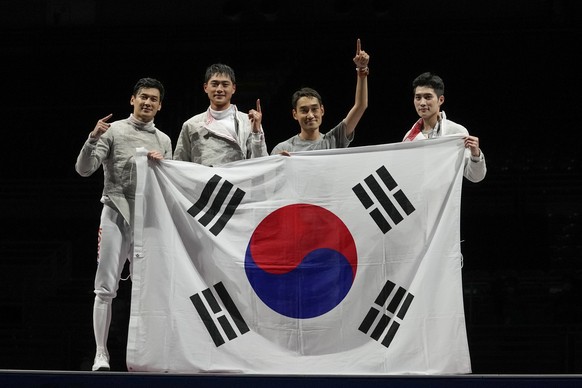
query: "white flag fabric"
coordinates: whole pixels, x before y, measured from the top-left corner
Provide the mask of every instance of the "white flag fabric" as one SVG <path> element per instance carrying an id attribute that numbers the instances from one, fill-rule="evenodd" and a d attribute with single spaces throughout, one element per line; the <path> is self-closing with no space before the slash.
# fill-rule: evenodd
<path id="1" fill-rule="evenodd" d="M 451 136 L 431 140 L 332 150 L 302 152 L 287 156 L 271 156 L 233 163 L 222 167 L 208 167 L 181 161 L 148 162 L 144 149 L 138 151 L 131 310 L 127 354 L 128 370 L 178 373 L 219 372 L 274 374 L 438 374 L 467 373 L 471 371 L 463 304 L 460 241 L 460 212 L 464 149 L 462 136 Z"/>

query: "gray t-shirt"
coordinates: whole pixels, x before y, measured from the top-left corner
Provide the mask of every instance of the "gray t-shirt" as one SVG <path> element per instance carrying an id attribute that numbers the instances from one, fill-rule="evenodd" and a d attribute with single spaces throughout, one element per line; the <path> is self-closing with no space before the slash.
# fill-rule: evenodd
<path id="1" fill-rule="evenodd" d="M 347 148 L 354 138 L 354 132 L 352 132 L 349 139 L 346 135 L 346 123 L 342 120 L 338 125 L 325 134 L 322 134 L 318 140 L 303 140 L 297 135 L 294 136 L 287 140 L 282 142 L 275 146 L 271 152 L 271 155 L 276 155 L 284 151 L 291 152 L 317 150 L 339 148 Z"/>

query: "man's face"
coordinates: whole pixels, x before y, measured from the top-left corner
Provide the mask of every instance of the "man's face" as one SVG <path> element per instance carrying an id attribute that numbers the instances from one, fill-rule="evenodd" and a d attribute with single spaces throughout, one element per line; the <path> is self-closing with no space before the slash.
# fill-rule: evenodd
<path id="1" fill-rule="evenodd" d="M 214 74 L 204 85 L 204 90 L 210 101 L 211 109 L 219 111 L 229 108 L 232 95 L 235 94 L 236 86 L 228 76 L 221 74 Z"/>
<path id="2" fill-rule="evenodd" d="M 293 108 L 293 116 L 295 120 L 297 120 L 302 130 L 308 131 L 313 131 L 318 130 L 322 122 L 322 118 L 324 114 L 324 107 L 321 105 L 316 97 L 300 97 L 297 102 L 295 110 Z"/>
<path id="3" fill-rule="evenodd" d="M 131 97 L 130 103 L 134 108 L 133 115 L 141 121 L 146 122 L 152 121 L 157 113 L 161 108 L 161 104 L 160 91 L 156 88 L 143 88 L 138 91 L 136 95 Z"/>
<path id="4" fill-rule="evenodd" d="M 414 95 L 414 105 L 417 112 L 420 117 L 426 120 L 439 113 L 441 104 L 444 102 L 444 96 L 437 97 L 437 96 L 433 88 L 429 87 L 421 86 L 417 86 Z"/>

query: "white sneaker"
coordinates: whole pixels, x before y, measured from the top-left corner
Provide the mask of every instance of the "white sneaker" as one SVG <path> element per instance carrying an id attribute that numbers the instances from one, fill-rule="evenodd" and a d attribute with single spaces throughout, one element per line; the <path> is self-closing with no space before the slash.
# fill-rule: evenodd
<path id="1" fill-rule="evenodd" d="M 93 366 L 92 367 L 92 371 L 109 371 L 110 369 L 109 358 L 106 354 L 102 353 L 97 353 L 95 357 Z"/>

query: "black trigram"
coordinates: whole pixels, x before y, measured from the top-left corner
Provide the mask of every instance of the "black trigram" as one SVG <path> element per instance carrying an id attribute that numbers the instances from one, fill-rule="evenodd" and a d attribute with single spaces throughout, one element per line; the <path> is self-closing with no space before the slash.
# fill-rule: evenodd
<path id="1" fill-rule="evenodd" d="M 220 233 L 234 213 L 246 193 L 239 188 L 235 188 L 234 192 L 225 206 L 223 206 L 226 200 L 233 188 L 233 184 L 226 180 L 222 183 L 209 208 L 205 212 L 204 210 L 208 204 L 222 178 L 215 174 L 206 184 L 198 201 L 187 211 L 194 219 L 200 212 L 203 215 L 197 220 L 205 227 L 219 214 L 219 218 L 210 229 L 210 232 L 216 236 Z"/>
<path id="2" fill-rule="evenodd" d="M 359 327 L 360 331 L 366 334 L 369 334 L 371 338 L 379 342 L 387 348 L 394 338 L 400 326 L 400 321 L 402 321 L 415 296 L 400 286 L 394 293 L 395 284 L 388 280 L 381 291 Z"/>
<path id="3" fill-rule="evenodd" d="M 248 332 L 249 328 L 243 318 L 221 281 L 213 287 L 216 294 L 222 303 L 221 305 L 210 288 L 204 290 L 200 293 L 194 294 L 190 298 L 193 304 L 201 318 L 211 337 L 217 347 L 235 338 Z"/>
<path id="4" fill-rule="evenodd" d="M 394 203 L 396 202 L 407 216 L 411 214 L 415 209 L 411 203 L 400 188 L 398 188 L 396 182 L 386 168 L 383 166 L 376 170 L 377 177 L 384 183 L 385 189 L 380 184 L 373 173 L 365 178 L 363 182 L 356 185 L 352 189 L 362 204 L 367 209 L 373 207 L 369 213 L 380 229 L 385 235 L 392 227 L 384 215 L 379 208 L 378 204 L 384 209 L 385 213 L 395 226 L 403 220 L 403 216 Z M 370 197 L 364 186 L 364 185 L 370 190 L 374 198 Z"/>

